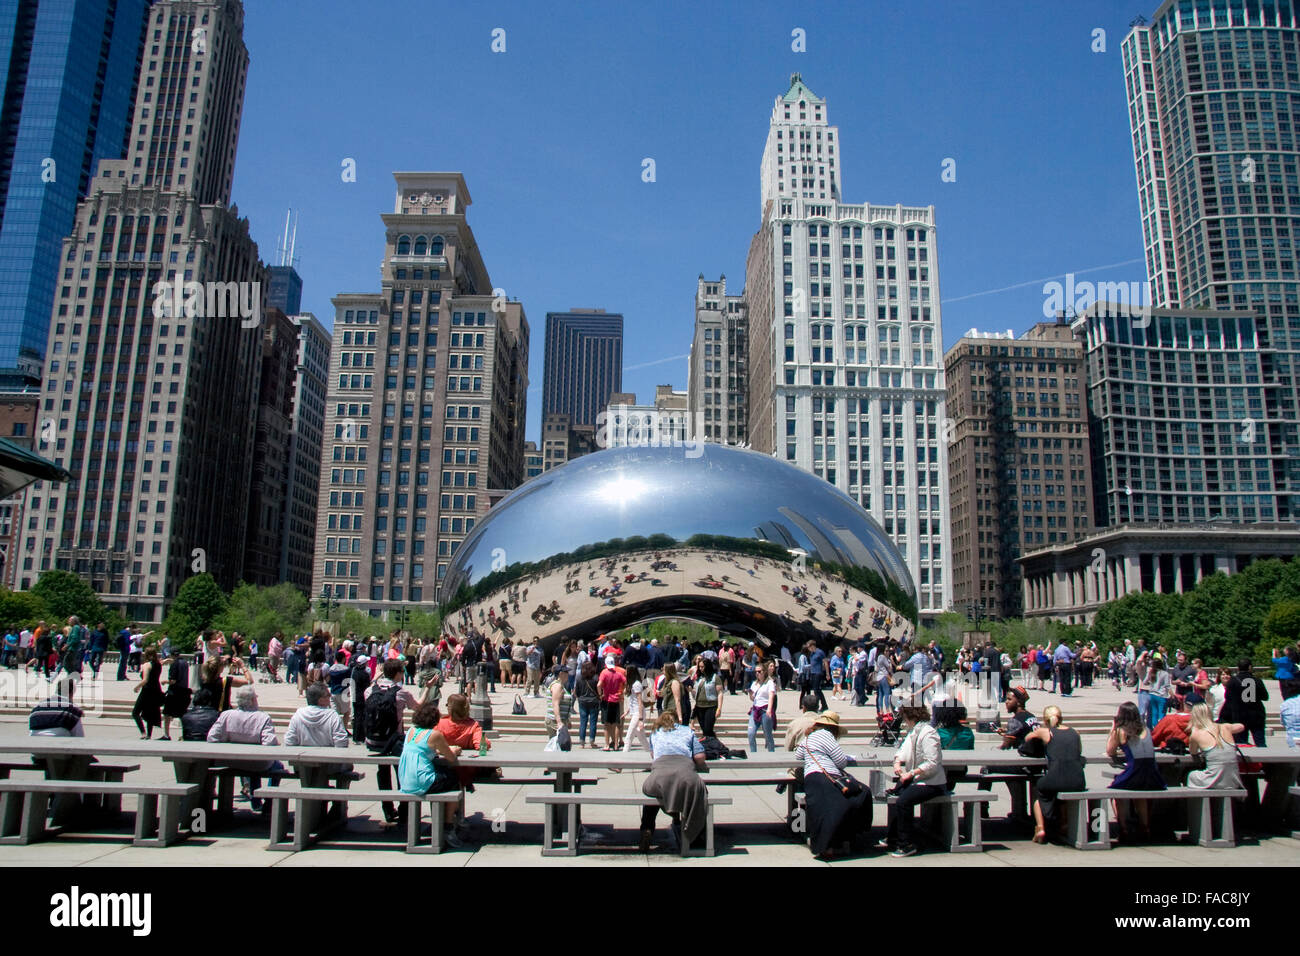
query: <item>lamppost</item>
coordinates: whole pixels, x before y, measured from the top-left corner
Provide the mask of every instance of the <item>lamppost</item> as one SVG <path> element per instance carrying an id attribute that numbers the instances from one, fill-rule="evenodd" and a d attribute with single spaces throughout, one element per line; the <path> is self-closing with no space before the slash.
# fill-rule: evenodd
<path id="1" fill-rule="evenodd" d="M 329 622 L 333 607 L 339 603 L 333 599 L 329 585 L 323 585 L 321 595 L 322 603 L 325 609 L 325 620 Z"/>

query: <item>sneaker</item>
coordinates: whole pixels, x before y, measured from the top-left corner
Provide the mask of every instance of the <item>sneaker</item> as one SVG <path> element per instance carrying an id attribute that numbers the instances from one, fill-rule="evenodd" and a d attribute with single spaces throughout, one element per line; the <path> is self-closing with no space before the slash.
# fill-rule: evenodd
<path id="1" fill-rule="evenodd" d="M 883 839 L 874 844 L 874 849 L 881 851 L 892 851 L 895 846 L 886 839 Z"/>
<path id="2" fill-rule="evenodd" d="M 453 828 L 445 833 L 444 838 L 446 846 L 457 849 L 464 847 L 464 841 Z"/>
<path id="3" fill-rule="evenodd" d="M 894 858 L 898 858 L 909 857 L 917 854 L 917 847 L 908 845 L 910 846 L 901 846 L 893 850 L 890 855 Z"/>

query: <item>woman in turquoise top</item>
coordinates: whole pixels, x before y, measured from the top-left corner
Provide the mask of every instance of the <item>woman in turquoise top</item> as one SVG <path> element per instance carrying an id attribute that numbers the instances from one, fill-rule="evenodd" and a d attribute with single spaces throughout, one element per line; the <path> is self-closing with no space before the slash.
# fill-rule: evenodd
<path id="1" fill-rule="evenodd" d="M 422 704 L 416 709 L 412 718 L 412 726 L 404 740 L 398 770 L 399 787 L 403 793 L 420 794 L 447 792 L 459 788 L 458 776 L 451 768 L 457 765 L 461 748 L 447 743 L 444 735 L 433 729 L 441 717 L 438 705 L 431 701 Z M 465 826 L 456 824 L 457 804 L 447 803 L 443 805 L 447 844 L 454 848 L 462 847 Z"/>

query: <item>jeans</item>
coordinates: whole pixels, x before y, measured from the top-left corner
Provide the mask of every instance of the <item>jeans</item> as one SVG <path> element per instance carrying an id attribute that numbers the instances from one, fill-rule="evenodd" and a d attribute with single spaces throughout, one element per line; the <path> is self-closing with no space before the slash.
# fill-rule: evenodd
<path id="1" fill-rule="evenodd" d="M 876 690 L 876 705 L 878 713 L 884 713 L 892 710 L 892 688 L 888 680 L 882 677 L 878 680 Z"/>
<path id="2" fill-rule="evenodd" d="M 245 779 L 249 788 L 250 806 L 255 811 L 260 811 L 263 806 L 263 801 L 253 796 L 261 786 L 262 779 L 258 776 L 252 776 Z M 268 769 L 278 773 L 284 770 L 283 764 L 279 761 L 274 761 Z M 279 787 L 279 776 L 273 776 L 268 783 L 270 787 Z"/>
<path id="3" fill-rule="evenodd" d="M 920 803 L 946 793 L 946 788 L 922 783 L 910 783 L 898 792 L 896 803 L 889 805 L 888 810 L 889 825 L 887 839 L 891 845 L 905 847 L 914 845 L 914 807 Z"/>
<path id="4" fill-rule="evenodd" d="M 579 702 L 579 742 L 581 743 L 587 740 L 587 730 L 590 726 L 590 742 L 594 745 L 596 741 L 596 736 L 598 723 L 599 703 L 588 704 Z"/>
<path id="5" fill-rule="evenodd" d="M 1137 696 L 1137 705 L 1139 712 L 1144 724 L 1151 726 L 1150 718 L 1151 714 L 1151 696 L 1148 690 L 1140 689 Z"/>
<path id="6" fill-rule="evenodd" d="M 98 675 L 99 670 L 102 663 L 105 652 L 101 650 L 95 650 L 90 652 L 88 662 L 94 674 Z"/>
<path id="7" fill-rule="evenodd" d="M 762 728 L 765 738 L 766 750 L 770 753 L 775 751 L 773 735 L 773 719 L 770 711 L 764 709 L 762 717 Z M 757 752 L 756 736 L 758 728 L 751 709 L 748 724 L 748 738 L 750 752 Z"/>
<path id="8" fill-rule="evenodd" d="M 1152 728 L 1162 720 L 1164 716 L 1169 702 L 1168 698 L 1162 697 L 1155 695 L 1149 695 L 1149 703 L 1150 717 L 1148 726 Z"/>

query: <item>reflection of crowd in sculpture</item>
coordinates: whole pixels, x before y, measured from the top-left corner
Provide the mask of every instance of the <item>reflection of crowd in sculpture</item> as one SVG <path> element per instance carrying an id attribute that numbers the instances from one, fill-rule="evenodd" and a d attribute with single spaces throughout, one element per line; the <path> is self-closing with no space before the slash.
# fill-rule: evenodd
<path id="1" fill-rule="evenodd" d="M 849 587 L 841 578 L 813 566 L 797 568 L 782 560 L 716 550 L 687 549 L 622 553 L 537 573 L 514 583 L 502 598 L 495 594 L 459 613 L 460 627 L 471 626 L 477 617 L 478 626 L 508 637 L 516 635 L 508 615 L 519 613 L 521 603 L 527 603 L 529 588 L 563 594 L 564 600 L 539 601 L 529 615 L 533 624 L 542 629 L 541 637 L 558 625 L 566 611 L 578 610 L 572 602 L 581 602 L 584 616 L 653 596 L 641 589 L 672 587 L 667 575 L 674 573 L 688 577 L 677 584 L 758 606 L 753 609 L 778 614 L 790 624 L 802 623 L 824 641 L 851 639 L 859 633 L 864 640 L 882 636 L 906 639 L 909 633 L 907 622 L 886 606 L 874 606 L 870 596 Z M 789 584 L 780 584 L 782 594 L 776 595 L 768 570 L 776 570 Z M 747 577 L 755 584 L 738 584 Z"/>

